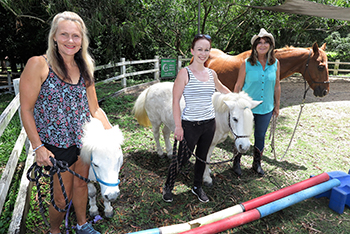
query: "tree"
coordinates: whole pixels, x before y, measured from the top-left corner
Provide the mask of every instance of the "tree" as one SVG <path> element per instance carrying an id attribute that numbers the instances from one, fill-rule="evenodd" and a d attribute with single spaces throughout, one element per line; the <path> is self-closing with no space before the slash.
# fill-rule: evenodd
<path id="1" fill-rule="evenodd" d="M 8 19 L 0 25 L 0 43 L 7 49 L 1 49 L 0 53 L 1 57 L 10 55 L 23 61 L 31 56 L 44 53 L 46 49 L 46 39 L 50 22 L 55 14 L 67 10 L 77 12 L 84 20 L 89 30 L 91 42 L 91 50 L 97 64 L 104 64 L 111 61 L 119 61 L 121 57 L 132 60 L 152 58 L 156 55 L 163 57 L 190 56 L 190 44 L 197 31 L 198 0 L 66 0 L 62 1 L 46 0 L 0 0 L 2 7 L 0 11 L 2 20 Z M 212 36 L 213 46 L 228 53 L 237 54 L 250 49 L 250 38 L 263 27 L 274 35 L 277 49 L 286 45 L 307 47 L 312 45 L 316 41 L 322 45 L 327 36 L 336 31 L 345 36 L 350 32 L 347 22 L 336 20 L 302 15 L 282 13 L 249 8 L 241 5 L 275 6 L 285 1 L 280 0 L 244 0 L 238 1 L 216 0 L 201 0 L 200 25 L 201 32 Z M 317 0 L 314 2 L 345 7 L 350 7 L 349 1 Z"/>

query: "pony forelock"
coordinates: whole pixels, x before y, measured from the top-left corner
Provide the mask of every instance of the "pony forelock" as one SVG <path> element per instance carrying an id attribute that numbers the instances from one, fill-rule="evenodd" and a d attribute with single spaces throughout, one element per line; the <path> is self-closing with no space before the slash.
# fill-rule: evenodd
<path id="1" fill-rule="evenodd" d="M 227 94 L 223 94 L 216 92 L 213 97 L 213 102 L 214 108 L 217 112 L 221 113 L 225 112 L 229 110 L 229 107 L 223 102 L 226 101 L 232 101 L 236 102 L 239 107 L 242 108 L 251 108 L 251 104 L 252 99 L 248 94 L 243 91 L 242 91 L 238 93 L 234 93 L 232 92 Z"/>
<path id="2" fill-rule="evenodd" d="M 83 128 L 84 133 L 82 139 L 83 145 L 80 156 L 84 162 L 89 163 L 91 159 L 91 155 L 94 150 L 99 149 L 104 149 L 114 147 L 118 147 L 123 144 L 124 138 L 122 133 L 118 125 L 117 125 L 110 129 L 105 129 L 100 121 L 96 119 L 92 118 L 90 122 L 85 124 Z"/>

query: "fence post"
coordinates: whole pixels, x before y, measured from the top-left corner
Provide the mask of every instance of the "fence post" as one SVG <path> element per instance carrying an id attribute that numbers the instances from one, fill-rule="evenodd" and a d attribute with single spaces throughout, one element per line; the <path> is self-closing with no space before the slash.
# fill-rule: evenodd
<path id="1" fill-rule="evenodd" d="M 159 76 L 160 78 L 159 73 L 159 64 L 160 64 L 159 60 L 159 56 L 155 56 L 156 61 L 157 60 L 154 65 L 154 69 L 158 69 L 157 70 L 154 75 L 154 80 L 159 80 Z"/>
<path id="2" fill-rule="evenodd" d="M 17 78 L 13 80 L 13 84 L 15 93 L 15 95 L 19 94 L 19 86 L 20 78 Z M 31 148 L 30 143 L 28 138 L 27 136 L 25 143 L 25 147 L 27 155 L 29 151 L 30 146 Z M 19 106 L 18 111 L 19 116 L 21 125 L 23 128 L 23 125 L 21 117 L 21 106 Z"/>
<path id="3" fill-rule="evenodd" d="M 127 84 L 126 83 L 126 76 L 125 78 L 126 71 L 125 58 L 121 58 L 122 65 L 121 68 L 121 73 L 123 76 L 122 84 L 124 88 L 125 88 Z"/>
<path id="4" fill-rule="evenodd" d="M 177 73 L 181 70 L 182 66 L 182 56 L 178 56 L 177 72 Z"/>
<path id="5" fill-rule="evenodd" d="M 9 88 L 9 92 L 12 93 L 13 91 L 11 85 L 12 87 L 12 83 L 11 72 L 9 71 L 7 71 L 7 77 Z"/>
<path id="6" fill-rule="evenodd" d="M 13 85 L 15 93 L 15 95 L 19 94 L 19 86 L 20 78 L 17 78 L 13 80 Z M 21 125 L 23 128 L 23 125 L 21 117 L 20 110 L 21 107 L 19 105 L 18 112 L 20 119 Z"/>
<path id="7" fill-rule="evenodd" d="M 334 75 L 338 75 L 339 64 L 340 60 L 339 59 L 335 61 L 334 69 L 333 74 Z"/>

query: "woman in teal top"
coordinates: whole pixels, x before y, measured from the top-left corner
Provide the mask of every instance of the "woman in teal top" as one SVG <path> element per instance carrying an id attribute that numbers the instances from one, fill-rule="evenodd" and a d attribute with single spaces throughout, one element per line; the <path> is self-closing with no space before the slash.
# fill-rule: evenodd
<path id="1" fill-rule="evenodd" d="M 252 50 L 250 57 L 246 59 L 240 68 L 237 82 L 234 89 L 234 92 L 245 91 L 253 100 L 262 101 L 262 103 L 253 109 L 255 129 L 254 132 L 254 154 L 253 169 L 257 172 L 259 176 L 263 176 L 264 172 L 261 166 L 261 159 L 264 148 L 266 132 L 272 115 L 279 116 L 280 94 L 280 66 L 279 61 L 275 58 L 274 53 L 275 43 L 273 35 L 262 28 L 258 35 L 254 35 L 251 40 Z M 240 162 L 241 154 L 240 154 L 235 157 L 233 169 L 236 174 L 240 176 L 241 174 Z"/>

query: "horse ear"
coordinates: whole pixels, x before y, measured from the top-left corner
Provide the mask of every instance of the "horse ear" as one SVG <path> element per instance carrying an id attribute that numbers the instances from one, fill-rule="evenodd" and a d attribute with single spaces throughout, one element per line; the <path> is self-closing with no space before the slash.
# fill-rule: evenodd
<path id="1" fill-rule="evenodd" d="M 325 43 L 320 47 L 324 52 L 326 49 L 326 43 Z"/>
<path id="2" fill-rule="evenodd" d="M 252 100 L 251 105 L 251 109 L 255 108 L 257 106 L 263 102 L 264 101 L 258 101 Z"/>
<path id="3" fill-rule="evenodd" d="M 313 45 L 313 49 L 312 47 L 314 54 L 315 54 L 319 53 L 318 52 L 319 47 L 318 46 L 317 42 L 316 41 Z"/>
<path id="4" fill-rule="evenodd" d="M 237 102 L 231 101 L 224 101 L 224 102 L 228 107 L 230 110 L 234 108 L 236 103 Z"/>
<path id="5" fill-rule="evenodd" d="M 124 137 L 122 132 L 119 127 L 119 125 L 114 125 L 116 126 L 113 126 L 112 130 L 113 130 L 115 135 L 114 136 L 118 143 L 121 145 L 124 143 Z"/>

